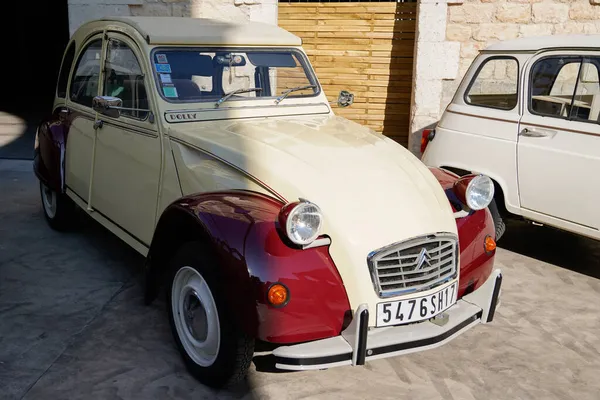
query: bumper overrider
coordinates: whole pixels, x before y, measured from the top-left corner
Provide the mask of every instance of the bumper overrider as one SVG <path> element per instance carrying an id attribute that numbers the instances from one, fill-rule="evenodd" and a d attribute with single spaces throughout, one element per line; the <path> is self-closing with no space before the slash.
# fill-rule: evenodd
<path id="1" fill-rule="evenodd" d="M 376 328 L 368 326 L 369 310 L 367 304 L 360 304 L 350 325 L 338 336 L 295 345 L 278 347 L 273 352 L 277 369 L 302 370 L 321 369 L 349 365 L 363 365 L 368 361 L 436 348 L 454 339 L 477 324 L 491 322 L 499 303 L 502 275 L 500 270 L 496 269 L 478 289 L 460 299 L 451 307 L 442 313 L 445 324 L 437 323 L 436 318 L 414 324 Z"/>

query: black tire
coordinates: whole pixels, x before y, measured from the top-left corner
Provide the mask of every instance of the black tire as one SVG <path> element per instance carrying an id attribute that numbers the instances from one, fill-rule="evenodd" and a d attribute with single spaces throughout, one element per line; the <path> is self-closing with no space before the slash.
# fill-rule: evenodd
<path id="1" fill-rule="evenodd" d="M 76 216 L 75 214 L 76 206 L 70 198 L 66 195 L 61 193 L 57 193 L 40 182 L 40 194 L 45 218 L 52 229 L 59 231 L 66 231 L 73 228 Z"/>
<path id="2" fill-rule="evenodd" d="M 253 358 L 255 339 L 236 329 L 226 305 L 223 286 L 224 281 L 218 278 L 218 270 L 215 258 L 211 255 L 209 247 L 200 242 L 191 242 L 180 247 L 170 262 L 166 294 L 169 320 L 173 336 L 181 355 L 188 370 L 195 378 L 205 385 L 215 388 L 234 385 L 244 379 Z M 201 275 L 208 287 L 216 305 L 218 317 L 220 342 L 214 362 L 208 366 L 202 366 L 192 359 L 186 350 L 179 335 L 175 320 L 172 297 L 174 286 L 174 280 L 178 272 L 187 268 L 191 268 Z"/>
<path id="3" fill-rule="evenodd" d="M 506 225 L 500 213 L 497 205 L 495 200 L 492 200 L 488 207 L 492 216 L 495 227 L 495 231 L 496 239 L 494 240 L 499 241 L 504 234 L 506 229 Z"/>

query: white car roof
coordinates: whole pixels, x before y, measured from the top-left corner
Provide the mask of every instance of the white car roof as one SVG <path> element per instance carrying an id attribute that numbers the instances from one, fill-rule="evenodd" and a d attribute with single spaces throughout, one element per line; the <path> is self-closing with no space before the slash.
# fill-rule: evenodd
<path id="1" fill-rule="evenodd" d="M 487 47 L 484 51 L 529 51 L 534 52 L 542 49 L 563 48 L 600 48 L 600 35 L 562 35 L 542 36 L 522 38 L 498 42 Z"/>
<path id="2" fill-rule="evenodd" d="M 102 21 L 112 21 L 124 23 L 134 28 L 152 45 L 228 45 L 262 45 L 285 46 L 299 46 L 303 43 L 299 37 L 275 25 L 256 22 L 231 22 L 212 19 L 176 17 L 105 17 Z"/>

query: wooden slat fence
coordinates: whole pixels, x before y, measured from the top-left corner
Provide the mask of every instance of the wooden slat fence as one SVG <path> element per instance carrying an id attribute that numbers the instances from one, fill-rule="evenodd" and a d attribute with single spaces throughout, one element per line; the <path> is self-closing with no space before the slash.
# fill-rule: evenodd
<path id="1" fill-rule="evenodd" d="M 374 2 L 321 2 L 295 3 L 279 2 L 279 25 L 302 38 L 304 47 L 329 99 L 334 102 L 340 90 L 349 90 L 355 94 L 355 104 L 345 109 L 335 108 L 336 113 L 359 123 L 369 126 L 403 144 L 407 145 L 411 94 L 413 59 L 416 24 L 416 3 Z"/>

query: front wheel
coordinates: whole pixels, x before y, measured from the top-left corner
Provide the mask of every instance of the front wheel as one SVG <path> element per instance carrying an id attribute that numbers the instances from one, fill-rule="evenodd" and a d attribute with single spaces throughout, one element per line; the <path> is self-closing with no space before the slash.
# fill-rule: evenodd
<path id="1" fill-rule="evenodd" d="M 183 246 L 172 260 L 170 271 L 170 282 L 167 297 L 169 319 L 173 335 L 187 368 L 194 377 L 206 385 L 217 388 L 237 383 L 244 378 L 250 365 L 254 351 L 254 339 L 237 330 L 227 311 L 222 284 L 217 278 L 218 267 L 202 243 L 191 243 Z"/>
<path id="2" fill-rule="evenodd" d="M 74 220 L 75 204 L 64 194 L 58 193 L 40 182 L 40 188 L 42 204 L 45 217 L 49 225 L 55 230 L 62 231 L 69 229 L 73 224 Z"/>
<path id="3" fill-rule="evenodd" d="M 495 237 L 496 235 L 495 241 L 499 241 L 504 234 L 506 230 L 506 225 L 500 213 L 497 205 L 495 200 L 492 200 L 488 207 L 492 216 L 495 228 Z"/>

